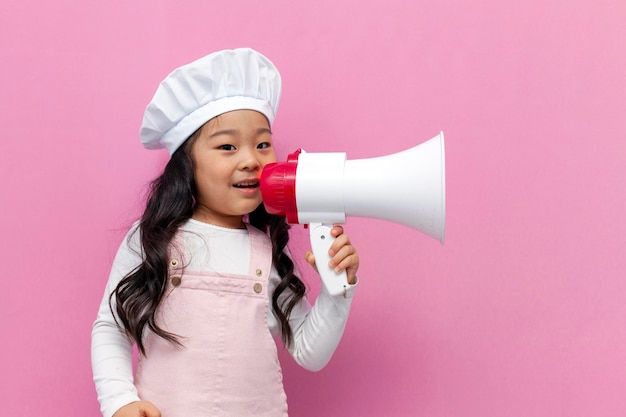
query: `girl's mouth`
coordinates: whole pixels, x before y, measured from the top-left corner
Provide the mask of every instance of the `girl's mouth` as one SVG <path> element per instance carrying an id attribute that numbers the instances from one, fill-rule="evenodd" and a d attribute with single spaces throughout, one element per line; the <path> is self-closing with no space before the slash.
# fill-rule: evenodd
<path id="1" fill-rule="evenodd" d="M 233 185 L 235 188 L 248 189 L 258 188 L 260 186 L 260 182 L 257 180 L 253 180 L 249 181 L 244 181 L 237 183 Z"/>

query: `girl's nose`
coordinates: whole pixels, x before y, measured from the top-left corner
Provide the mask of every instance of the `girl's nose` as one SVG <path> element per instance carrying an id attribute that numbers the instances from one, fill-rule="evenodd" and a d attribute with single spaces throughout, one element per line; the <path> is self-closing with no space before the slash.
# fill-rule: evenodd
<path id="1" fill-rule="evenodd" d="M 255 152 L 251 151 L 246 151 L 242 153 L 242 158 L 240 166 L 242 170 L 252 171 L 257 170 L 261 167 L 260 161 Z"/>

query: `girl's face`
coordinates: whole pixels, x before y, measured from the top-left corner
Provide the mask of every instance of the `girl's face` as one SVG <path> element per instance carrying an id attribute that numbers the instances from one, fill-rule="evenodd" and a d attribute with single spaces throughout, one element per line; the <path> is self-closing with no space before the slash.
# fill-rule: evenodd
<path id="1" fill-rule="evenodd" d="M 195 167 L 194 173 L 198 198 L 193 218 L 201 221 L 228 228 L 243 228 L 242 217 L 257 208 L 262 203 L 259 178 L 263 168 L 267 163 L 276 162 L 276 157 L 272 142 L 271 132 L 268 121 L 261 113 L 250 110 L 238 110 L 223 114 L 207 122 L 201 129 L 192 145 L 191 152 Z"/>

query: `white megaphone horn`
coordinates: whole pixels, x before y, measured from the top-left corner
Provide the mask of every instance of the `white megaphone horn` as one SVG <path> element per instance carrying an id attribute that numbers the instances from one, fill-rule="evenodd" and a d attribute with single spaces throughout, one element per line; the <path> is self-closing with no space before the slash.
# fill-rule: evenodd
<path id="1" fill-rule="evenodd" d="M 330 261 L 328 250 L 334 238 L 329 234 L 333 225 L 344 223 L 347 216 L 375 218 L 402 224 L 425 233 L 443 243 L 445 232 L 445 156 L 443 131 L 435 137 L 406 151 L 380 157 L 347 161 L 346 153 L 309 153 L 299 150 L 289 155 L 287 162 L 267 164 L 261 175 L 261 190 L 266 210 L 272 214 L 286 216 L 288 223 L 309 224 L 312 250 L 316 259 L 316 264 L 324 285 L 330 294 L 336 295 L 344 292 L 348 284 L 345 272 L 338 274 L 326 264 Z"/>

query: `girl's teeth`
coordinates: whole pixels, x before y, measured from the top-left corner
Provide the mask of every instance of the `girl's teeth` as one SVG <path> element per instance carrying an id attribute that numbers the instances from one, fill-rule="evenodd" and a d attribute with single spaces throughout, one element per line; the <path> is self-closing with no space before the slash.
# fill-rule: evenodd
<path id="1" fill-rule="evenodd" d="M 258 182 L 245 182 L 247 183 L 243 183 L 235 184 L 235 187 L 246 188 L 252 187 L 256 187 L 258 184 Z"/>

